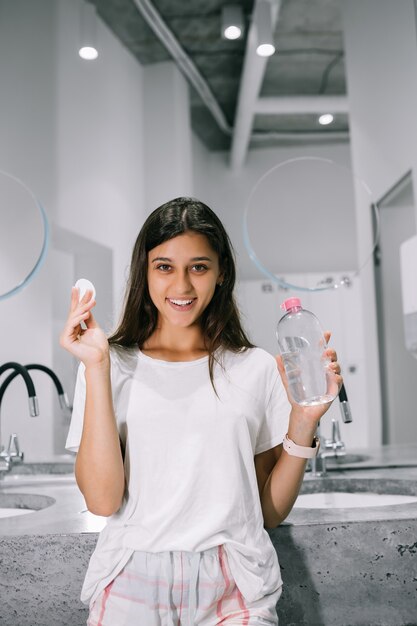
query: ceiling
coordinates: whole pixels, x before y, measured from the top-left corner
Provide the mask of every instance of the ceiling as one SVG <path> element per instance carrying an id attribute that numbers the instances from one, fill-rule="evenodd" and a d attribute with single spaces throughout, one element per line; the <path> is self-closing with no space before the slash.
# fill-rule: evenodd
<path id="1" fill-rule="evenodd" d="M 171 32 L 210 89 L 228 128 L 221 128 L 206 101 L 191 84 L 191 119 L 193 129 L 209 150 L 227 150 L 231 147 L 247 40 L 255 2 L 251 0 L 186 0 L 144 0 Z M 342 0 L 283 0 L 280 4 L 275 0 L 270 1 L 279 7 L 274 34 L 276 53 L 267 60 L 258 97 L 314 97 L 316 101 L 327 96 L 346 96 L 346 86 L 340 4 Z M 296 141 L 318 142 L 348 139 L 348 116 L 346 110 L 336 114 L 332 124 L 323 128 L 318 122 L 318 112 L 312 113 L 304 106 L 295 113 L 289 105 L 284 112 L 275 110 L 271 113 L 255 113 L 251 119 L 250 146 L 265 145 L 281 145 Z M 141 0 L 89 0 L 96 8 L 101 18 L 143 66 L 172 59 L 172 54 L 154 33 L 140 8 Z M 244 38 L 233 41 L 221 39 L 221 7 L 228 4 L 238 4 L 242 7 L 246 24 Z"/>

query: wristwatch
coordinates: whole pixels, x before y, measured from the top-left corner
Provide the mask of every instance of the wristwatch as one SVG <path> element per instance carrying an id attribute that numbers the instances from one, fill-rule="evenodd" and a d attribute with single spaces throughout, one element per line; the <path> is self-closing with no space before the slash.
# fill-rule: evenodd
<path id="1" fill-rule="evenodd" d="M 290 455 L 302 458 L 314 458 L 318 453 L 320 445 L 320 439 L 316 436 L 314 437 L 312 447 L 301 446 L 296 444 L 289 438 L 287 433 L 283 441 L 283 447 L 286 452 Z"/>

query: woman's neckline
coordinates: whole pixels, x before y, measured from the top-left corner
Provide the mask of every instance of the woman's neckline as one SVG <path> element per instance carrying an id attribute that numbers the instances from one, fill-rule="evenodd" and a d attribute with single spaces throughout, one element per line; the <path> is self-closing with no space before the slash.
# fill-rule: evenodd
<path id="1" fill-rule="evenodd" d="M 149 361 L 170 366 L 192 365 L 195 364 L 204 363 L 208 361 L 209 355 L 205 355 L 196 359 L 180 361 L 176 360 L 177 361 L 172 361 L 164 359 L 153 357 L 146 354 L 138 347 L 138 353 L 141 358 Z"/>

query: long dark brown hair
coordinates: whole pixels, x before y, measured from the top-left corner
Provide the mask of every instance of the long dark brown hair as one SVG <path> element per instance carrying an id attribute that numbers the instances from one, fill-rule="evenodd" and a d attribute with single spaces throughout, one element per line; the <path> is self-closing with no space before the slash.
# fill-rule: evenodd
<path id="1" fill-rule="evenodd" d="M 193 231 L 206 236 L 213 250 L 217 253 L 223 280 L 221 286 L 217 285 L 211 301 L 203 312 L 200 320 L 205 344 L 209 354 L 209 369 L 210 379 L 213 385 L 213 370 L 216 350 L 221 347 L 237 352 L 254 347 L 242 327 L 233 292 L 236 278 L 235 257 L 233 247 L 221 221 L 208 206 L 196 199 L 188 197 L 178 197 L 162 205 L 150 214 L 141 228 L 133 249 L 121 320 L 117 329 L 109 338 L 109 343 L 127 347 L 137 346 L 141 349 L 146 341 L 153 333 L 157 325 L 158 311 L 150 297 L 147 280 L 148 264 L 148 252 L 162 243 L 188 231 Z"/>

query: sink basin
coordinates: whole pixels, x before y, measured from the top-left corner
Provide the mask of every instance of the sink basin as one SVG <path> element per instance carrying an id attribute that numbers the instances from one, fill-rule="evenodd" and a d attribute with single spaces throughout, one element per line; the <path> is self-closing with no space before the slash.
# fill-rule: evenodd
<path id="1" fill-rule="evenodd" d="M 35 512 L 35 509 L 30 509 L 10 508 L 0 508 L 0 519 L 2 519 L 8 517 L 13 517 Z"/>
<path id="2" fill-rule="evenodd" d="M 55 503 L 55 499 L 49 496 L 34 494 L 0 493 L 0 518 L 13 517 L 33 513 L 48 507 Z"/>
<path id="3" fill-rule="evenodd" d="M 417 503 L 417 497 L 407 495 L 391 494 L 379 494 L 368 492 L 359 493 L 339 492 L 319 492 L 308 494 L 300 494 L 295 502 L 294 507 L 303 508 L 318 508 L 322 509 L 333 508 L 352 508 L 365 507 L 384 506 Z"/>
<path id="4" fill-rule="evenodd" d="M 417 504 L 417 486 L 415 481 L 402 480 L 366 478 L 339 478 L 323 477 L 318 479 L 306 477 L 303 482 L 299 495 L 293 508 L 304 509 L 348 509 Z"/>

